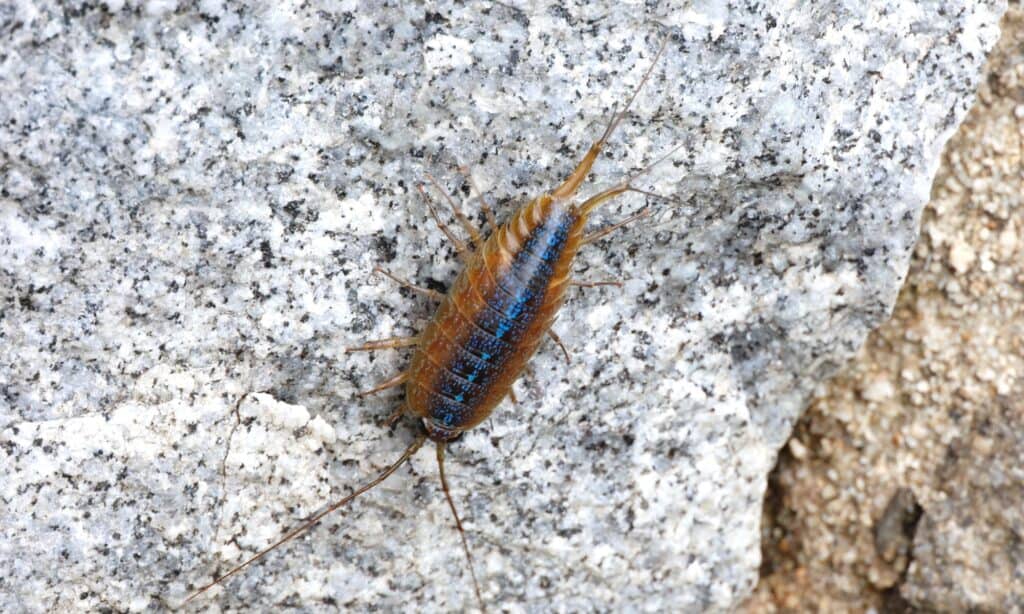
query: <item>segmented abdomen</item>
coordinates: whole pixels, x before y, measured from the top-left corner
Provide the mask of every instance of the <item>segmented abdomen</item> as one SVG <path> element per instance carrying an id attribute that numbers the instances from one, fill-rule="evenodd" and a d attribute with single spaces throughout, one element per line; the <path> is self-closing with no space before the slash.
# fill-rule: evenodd
<path id="1" fill-rule="evenodd" d="M 432 438 L 447 440 L 483 421 L 503 398 L 544 337 L 563 299 L 572 260 L 581 243 L 582 225 L 570 207 L 544 196 L 529 204 L 484 242 L 455 282 L 434 318 L 426 328 L 412 360 L 407 387 L 407 401 L 410 412 L 423 418 Z"/>

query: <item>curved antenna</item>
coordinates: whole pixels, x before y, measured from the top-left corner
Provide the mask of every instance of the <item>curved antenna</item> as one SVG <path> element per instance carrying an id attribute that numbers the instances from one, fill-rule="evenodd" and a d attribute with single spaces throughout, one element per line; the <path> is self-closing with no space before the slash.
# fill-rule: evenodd
<path id="1" fill-rule="evenodd" d="M 186 603 L 238 573 L 273 550 L 311 528 L 323 518 L 381 483 L 391 475 L 419 450 L 428 436 L 424 434 L 417 437 L 406 449 L 398 460 L 384 470 L 373 480 L 359 488 L 351 494 L 331 504 L 323 511 L 315 515 L 298 527 L 289 532 L 277 541 L 215 580 L 197 590 L 186 599 Z"/>
<path id="2" fill-rule="evenodd" d="M 628 176 L 624 183 L 631 184 L 637 179 L 647 174 L 656 167 L 670 158 L 686 145 L 686 142 L 679 144 L 640 170 Z"/>
<path id="3" fill-rule="evenodd" d="M 662 42 L 651 63 L 651 64 L 645 72 L 639 83 L 627 100 L 621 111 L 613 110 L 612 118 L 598 142 L 605 143 L 625 116 L 632 104 L 639 94 L 655 69 L 671 38 L 670 36 L 666 36 Z"/>
<path id="4" fill-rule="evenodd" d="M 625 116 L 632 104 L 648 81 L 670 41 L 670 36 L 666 36 L 653 59 L 650 65 L 626 102 L 621 111 L 618 110 L 618 103 L 614 106 L 611 118 L 600 138 L 592 144 L 587 153 L 568 177 L 564 180 L 562 184 L 551 192 L 551 196 L 557 199 L 569 198 L 574 194 L 585 179 L 601 151 Z"/>
<path id="5" fill-rule="evenodd" d="M 446 498 L 454 519 L 461 538 L 463 547 L 471 574 L 474 585 L 474 590 L 482 612 L 486 612 L 486 608 L 475 572 L 474 563 L 463 526 L 450 493 L 444 470 L 444 456 L 446 447 L 443 442 L 436 442 L 438 468 L 444 494 Z"/>

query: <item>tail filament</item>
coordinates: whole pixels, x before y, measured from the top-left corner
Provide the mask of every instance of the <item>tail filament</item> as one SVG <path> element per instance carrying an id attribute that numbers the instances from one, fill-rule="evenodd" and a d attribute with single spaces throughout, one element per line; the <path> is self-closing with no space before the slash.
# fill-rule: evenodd
<path id="1" fill-rule="evenodd" d="M 455 521 L 457 529 L 461 538 L 463 547 L 474 585 L 475 593 L 482 612 L 487 612 L 475 571 L 474 563 L 463 526 L 450 493 L 444 470 L 444 462 L 445 444 L 442 442 L 437 442 L 437 459 L 440 478 L 442 485 L 443 491 Z"/>

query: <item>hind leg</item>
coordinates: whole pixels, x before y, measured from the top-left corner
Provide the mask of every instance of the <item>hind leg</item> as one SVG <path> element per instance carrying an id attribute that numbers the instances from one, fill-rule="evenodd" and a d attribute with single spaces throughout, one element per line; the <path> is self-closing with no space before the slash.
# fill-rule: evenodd
<path id="1" fill-rule="evenodd" d="M 564 355 L 567 364 L 571 364 L 570 356 L 566 347 L 558 335 L 553 331 L 549 329 L 547 332 L 548 336 L 560 347 Z"/>
<path id="2" fill-rule="evenodd" d="M 442 301 L 445 295 L 441 292 L 413 284 L 408 281 L 398 277 L 385 270 L 380 267 L 376 267 L 374 271 L 388 278 L 396 283 L 413 291 L 424 295 L 436 301 Z"/>
<path id="3" fill-rule="evenodd" d="M 429 196 L 422 185 L 416 185 L 427 205 L 429 211 L 436 224 L 449 241 L 453 244 L 460 257 L 465 261 L 469 258 L 471 252 L 467 244 L 456 236 L 441 219 Z"/>
<path id="4" fill-rule="evenodd" d="M 620 288 L 623 286 L 622 282 L 615 280 L 604 280 L 600 281 L 571 281 L 569 285 L 582 288 L 588 288 L 608 286 L 614 286 Z"/>
<path id="5" fill-rule="evenodd" d="M 401 348 L 414 346 L 418 344 L 419 340 L 419 336 L 411 336 L 409 337 L 395 337 L 368 342 L 362 345 L 353 347 L 345 348 L 344 353 L 360 351 L 370 351 L 384 349 Z"/>
<path id="6" fill-rule="evenodd" d="M 447 192 L 432 175 L 426 174 L 428 181 L 443 197 L 464 231 L 468 234 L 475 249 L 479 247 L 483 241 L 481 233 L 465 215 Z M 470 256 L 472 251 L 466 243 L 454 235 L 441 219 L 422 186 L 417 186 L 426 200 L 431 214 L 438 226 L 455 247 L 461 258 L 466 262 Z"/>
<path id="7" fill-rule="evenodd" d="M 368 396 L 384 390 L 399 386 L 406 382 L 408 377 L 408 373 L 404 371 L 393 377 L 370 389 L 357 393 L 357 396 L 362 397 Z"/>
<path id="8" fill-rule="evenodd" d="M 418 337 L 415 336 L 411 337 L 398 337 L 368 342 L 360 346 L 345 348 L 344 353 L 359 351 L 370 351 L 384 349 L 410 347 L 416 345 L 419 341 Z M 357 394 L 362 397 L 391 388 L 398 386 L 405 382 L 407 377 L 407 372 L 402 372 L 397 375 L 389 379 L 375 387 Z"/>

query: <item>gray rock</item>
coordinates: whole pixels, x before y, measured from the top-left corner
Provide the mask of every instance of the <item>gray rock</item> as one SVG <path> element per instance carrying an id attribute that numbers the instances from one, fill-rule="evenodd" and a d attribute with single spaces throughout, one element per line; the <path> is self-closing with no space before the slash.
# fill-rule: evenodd
<path id="1" fill-rule="evenodd" d="M 454 277 L 460 262 L 431 222 L 415 186 L 429 171 L 481 220 L 455 167 L 465 162 L 501 214 L 561 180 L 637 81 L 666 33 L 673 34 L 664 58 L 595 170 L 596 185 L 607 185 L 683 142 L 685 149 L 641 182 L 672 200 L 648 199 L 656 215 L 589 248 L 579 260 L 580 277 L 623 279 L 624 288 L 579 292 L 555 327 L 574 354 L 569 367 L 555 348 L 544 347 L 516 388 L 519 397 L 452 447 L 448 468 L 488 601 L 516 611 L 606 609 L 730 609 L 757 580 L 760 505 L 767 471 L 814 386 L 846 359 L 888 311 L 903 277 L 941 146 L 966 110 L 1003 4 L 964 0 L 948 3 L 891 2 L 858 12 L 837 1 L 772 10 L 739 2 L 662 6 L 641 15 L 616 2 L 534 4 L 528 11 L 494 3 L 366 8 L 357 3 L 230 9 L 211 1 L 192 13 L 169 3 L 10 7 L 3 12 L 0 209 L 0 399 L 1 403 L 0 609 L 6 610 L 167 608 L 395 459 L 413 435 L 412 422 L 390 432 L 378 425 L 401 397 L 357 399 L 353 393 L 403 368 L 402 352 L 344 355 L 342 348 L 367 339 L 415 333 L 433 306 L 370 273 L 378 265 L 422 283 L 441 287 Z M 384 486 L 198 602 L 223 608 L 320 607 L 451 610 L 474 605 L 468 571 L 429 454 L 423 453 Z M 624 217 L 646 200 L 637 194 L 605 206 L 594 225 Z"/>

